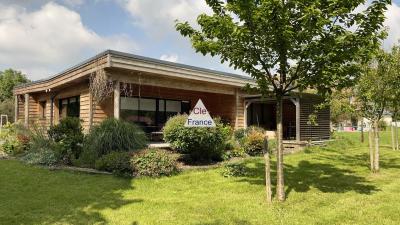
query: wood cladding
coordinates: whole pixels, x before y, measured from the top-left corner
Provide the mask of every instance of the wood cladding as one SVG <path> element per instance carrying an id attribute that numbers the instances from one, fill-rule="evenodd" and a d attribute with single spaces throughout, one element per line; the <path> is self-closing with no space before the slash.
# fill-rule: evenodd
<path id="1" fill-rule="evenodd" d="M 309 116 L 315 112 L 315 107 L 323 101 L 321 99 L 310 97 L 300 99 L 300 137 L 302 141 L 307 141 L 311 140 L 312 141 L 325 140 L 330 139 L 330 111 L 329 106 L 321 110 L 316 111 L 316 124 L 310 123 Z"/>
<path id="2" fill-rule="evenodd" d="M 145 85 L 141 85 L 128 83 L 121 83 L 121 98 L 124 98 L 124 96 L 141 97 L 158 98 L 174 100 L 189 101 L 192 109 L 200 98 L 205 105 L 211 116 L 215 117 L 216 116 L 221 117 L 221 119 L 233 125 L 235 124 L 236 117 L 235 102 L 235 96 L 231 95 L 203 92 L 195 91 L 181 90 L 172 88 L 158 87 Z"/>

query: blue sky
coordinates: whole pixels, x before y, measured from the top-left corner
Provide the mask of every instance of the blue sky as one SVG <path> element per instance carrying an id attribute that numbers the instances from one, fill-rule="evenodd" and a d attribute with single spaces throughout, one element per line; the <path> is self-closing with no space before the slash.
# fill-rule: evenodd
<path id="1" fill-rule="evenodd" d="M 180 35 L 174 30 L 174 19 L 187 20 L 193 24 L 198 13 L 210 12 L 204 1 L 198 0 L 70 0 L 30 0 L 0 0 L 0 70 L 7 68 L 12 68 L 20 70 L 27 74 L 30 79 L 34 80 L 47 77 L 63 70 L 106 49 L 113 49 L 155 58 L 229 72 L 241 73 L 231 68 L 226 64 L 221 64 L 218 58 L 205 57 L 193 51 L 188 40 Z M 385 45 L 389 46 L 400 38 L 400 0 L 395 0 L 387 13 L 388 20 L 386 25 L 391 28 L 389 38 Z"/>

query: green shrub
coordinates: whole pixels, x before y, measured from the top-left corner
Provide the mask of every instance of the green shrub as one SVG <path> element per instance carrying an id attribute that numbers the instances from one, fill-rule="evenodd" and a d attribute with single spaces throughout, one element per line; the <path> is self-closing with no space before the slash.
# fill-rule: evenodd
<path id="1" fill-rule="evenodd" d="M 262 128 L 254 126 L 251 126 L 245 129 L 239 129 L 234 133 L 234 137 L 237 142 L 242 150 L 247 154 L 253 156 L 261 155 L 263 152 L 263 146 L 265 134 L 265 130 Z M 269 140 L 269 149 L 273 149 L 275 145 L 273 140 Z"/>
<path id="2" fill-rule="evenodd" d="M 16 155 L 22 153 L 24 148 L 23 147 L 23 146 L 18 140 L 16 137 L 17 136 L 9 136 L 11 137 L 7 137 L 2 145 L 2 149 L 6 154 L 11 155 Z"/>
<path id="3" fill-rule="evenodd" d="M 56 165 L 58 161 L 57 157 L 54 152 L 54 149 L 51 148 L 55 146 L 49 146 L 49 147 L 41 149 L 37 151 L 33 151 L 29 152 L 20 159 L 28 164 L 34 164 L 39 165 L 52 166 Z"/>
<path id="4" fill-rule="evenodd" d="M 186 115 L 180 115 L 172 117 L 168 120 L 163 130 L 164 140 L 170 143 L 172 147 L 181 153 L 189 153 L 193 161 L 221 160 L 229 135 L 231 131 L 231 127 L 223 125 L 218 119 L 214 119 L 216 126 L 212 128 L 200 127 L 183 127 L 188 116 Z"/>
<path id="5" fill-rule="evenodd" d="M 261 155 L 263 152 L 263 146 L 265 135 L 266 134 L 258 129 L 251 129 L 246 132 L 246 135 L 242 142 L 242 145 L 244 152 L 248 154 L 248 155 L 255 156 Z"/>
<path id="6" fill-rule="evenodd" d="M 82 146 L 84 139 L 83 129 L 81 125 L 81 121 L 77 118 L 72 117 L 68 117 L 61 120 L 59 124 L 51 127 L 48 131 L 48 135 L 53 141 L 61 143 L 62 147 L 59 153 L 63 160 L 64 164 L 71 164 L 72 161 L 77 159 L 80 155 L 82 150 Z"/>
<path id="7" fill-rule="evenodd" d="M 225 146 L 225 150 L 227 151 L 231 151 L 238 147 L 239 147 L 239 146 L 236 141 L 232 138 L 230 138 L 230 139 L 226 141 Z"/>
<path id="8" fill-rule="evenodd" d="M 29 146 L 30 137 L 29 134 L 29 130 L 28 130 L 23 126 L 19 124 L 7 124 L 5 127 L 6 131 L 2 136 L 2 140 L 3 138 L 4 142 L 1 147 L 3 151 L 9 155 L 17 155 L 21 154 L 27 150 Z"/>
<path id="9" fill-rule="evenodd" d="M 247 155 L 244 151 L 243 148 L 238 147 L 228 151 L 225 151 L 223 155 L 223 160 L 228 160 L 235 157 L 245 157 Z"/>
<path id="10" fill-rule="evenodd" d="M 84 149 L 80 158 L 77 162 L 80 165 L 88 166 L 93 167 L 96 160 L 102 156 L 110 153 L 114 151 L 131 151 L 141 149 L 147 146 L 147 138 L 144 132 L 137 126 L 133 124 L 119 120 L 111 118 L 105 120 L 98 125 L 93 127 L 90 132 L 87 136 L 84 145 Z"/>
<path id="11" fill-rule="evenodd" d="M 33 125 L 30 127 L 29 134 L 29 140 L 30 138 L 28 150 L 31 151 L 38 151 L 41 149 L 47 148 L 49 145 L 53 145 L 54 143 L 55 142 L 48 137 L 46 128 L 44 127 Z"/>
<path id="12" fill-rule="evenodd" d="M 247 130 L 245 128 L 241 128 L 234 131 L 234 139 L 240 143 L 245 137 L 246 135 Z"/>
<path id="13" fill-rule="evenodd" d="M 99 170 L 101 170 L 111 172 L 117 175 L 124 176 L 128 176 L 132 175 L 132 169 L 130 161 L 131 159 L 131 153 L 127 152 L 112 152 L 108 154 L 103 156 L 97 160 L 96 160 L 95 164 L 95 168 Z"/>
<path id="14" fill-rule="evenodd" d="M 222 174 L 225 177 L 235 177 L 246 176 L 247 174 L 246 168 L 243 164 L 237 163 L 231 163 L 223 165 Z"/>
<path id="15" fill-rule="evenodd" d="M 131 161 L 132 168 L 134 176 L 147 176 L 152 177 L 169 176 L 174 174 L 178 172 L 178 168 L 176 159 L 163 150 L 147 149 L 135 154 L 134 155 Z"/>

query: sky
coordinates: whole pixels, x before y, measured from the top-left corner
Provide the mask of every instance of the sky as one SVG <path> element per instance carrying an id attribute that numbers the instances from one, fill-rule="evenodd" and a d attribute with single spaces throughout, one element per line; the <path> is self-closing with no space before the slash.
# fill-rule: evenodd
<path id="1" fill-rule="evenodd" d="M 228 72 L 242 73 L 229 67 L 227 63 L 221 64 L 219 58 L 201 55 L 193 50 L 189 40 L 183 37 L 174 29 L 174 20 L 187 21 L 194 25 L 196 18 L 200 13 L 210 13 L 211 11 L 203 0 L 54 0 L 0 0 L 0 70 L 11 68 L 22 71 L 32 80 L 42 79 L 62 71 L 107 49 L 111 49 L 159 59 Z M 389 27 L 389 35 L 384 44 L 385 48 L 389 48 L 400 39 L 400 0 L 394 0 L 386 14 L 387 19 L 385 25 Z"/>

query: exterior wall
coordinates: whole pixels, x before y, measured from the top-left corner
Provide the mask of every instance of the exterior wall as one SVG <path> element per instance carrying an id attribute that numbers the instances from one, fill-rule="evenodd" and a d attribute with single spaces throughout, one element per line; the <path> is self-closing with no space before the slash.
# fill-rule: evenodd
<path id="1" fill-rule="evenodd" d="M 90 106 L 91 102 L 89 90 L 87 87 L 86 89 L 82 90 L 81 94 L 80 95 L 80 118 L 82 121 L 82 125 L 86 132 L 89 128 L 90 112 Z M 93 125 L 99 124 L 100 122 L 109 117 L 113 117 L 113 99 L 111 95 L 110 98 L 106 99 L 102 104 L 96 105 L 96 108 L 93 114 Z"/>
<path id="2" fill-rule="evenodd" d="M 225 121 L 230 123 L 234 127 L 239 128 L 244 126 L 244 100 L 240 96 L 196 91 L 183 90 L 179 89 L 144 85 L 132 84 L 132 96 L 139 96 L 139 89 L 141 97 L 163 98 L 165 99 L 189 101 L 192 109 L 195 105 L 200 97 L 212 116 L 219 116 Z M 58 106 L 60 98 L 61 99 L 77 96 L 80 96 L 80 117 L 84 130 L 88 132 L 89 126 L 90 104 L 90 95 L 88 87 L 88 82 L 85 81 L 78 84 L 54 91 L 46 93 L 34 93 L 30 95 L 29 110 L 29 124 L 35 123 L 49 128 L 51 123 L 51 97 L 54 96 L 53 117 L 54 124 L 57 124 L 60 119 Z M 96 107 L 93 117 L 93 124 L 97 124 L 109 117 L 114 117 L 114 97 L 111 96 Z M 24 121 L 24 99 L 22 94 L 18 99 L 18 119 Z M 39 111 L 40 101 L 46 101 L 46 118 L 40 118 Z M 121 99 L 124 95 L 124 85 L 121 85 Z"/>
<path id="3" fill-rule="evenodd" d="M 129 96 L 136 97 L 140 96 L 142 97 L 161 98 L 175 100 L 189 101 L 192 109 L 200 98 L 205 105 L 211 116 L 218 116 L 225 121 L 229 123 L 234 126 L 236 119 L 236 100 L 234 95 L 220 94 L 203 92 L 195 91 L 181 90 L 172 88 L 158 87 L 145 85 L 131 84 L 121 84 L 121 99 L 127 94 L 126 86 L 129 86 Z"/>
<path id="4" fill-rule="evenodd" d="M 245 102 L 244 98 L 239 94 L 241 93 L 237 93 L 236 100 L 236 114 L 235 129 L 245 128 L 246 127 L 245 114 Z"/>
<path id="5" fill-rule="evenodd" d="M 19 95 L 18 98 L 18 108 L 17 113 L 18 111 L 16 121 L 23 121 L 24 119 L 24 109 L 25 107 L 23 95 Z"/>
<path id="6" fill-rule="evenodd" d="M 60 119 L 59 116 L 59 100 L 62 99 L 76 96 L 80 96 L 80 118 L 82 121 L 82 126 L 86 132 L 89 128 L 89 111 L 90 99 L 88 85 L 87 81 L 86 81 L 79 84 L 71 86 L 55 91 L 47 93 L 36 93 L 30 94 L 29 105 L 29 124 L 38 124 L 49 128 L 51 124 L 51 97 L 55 96 L 54 100 L 53 111 L 53 118 L 54 124 L 57 124 Z M 106 100 L 103 104 L 97 105 L 94 113 L 93 120 L 93 124 L 99 123 L 103 120 L 108 117 L 113 116 L 113 102 L 111 98 Z M 18 100 L 18 120 L 23 121 L 25 117 L 24 112 L 24 100 L 23 95 L 19 95 Z M 39 102 L 46 101 L 45 118 L 41 118 L 40 111 L 40 106 Z"/>

